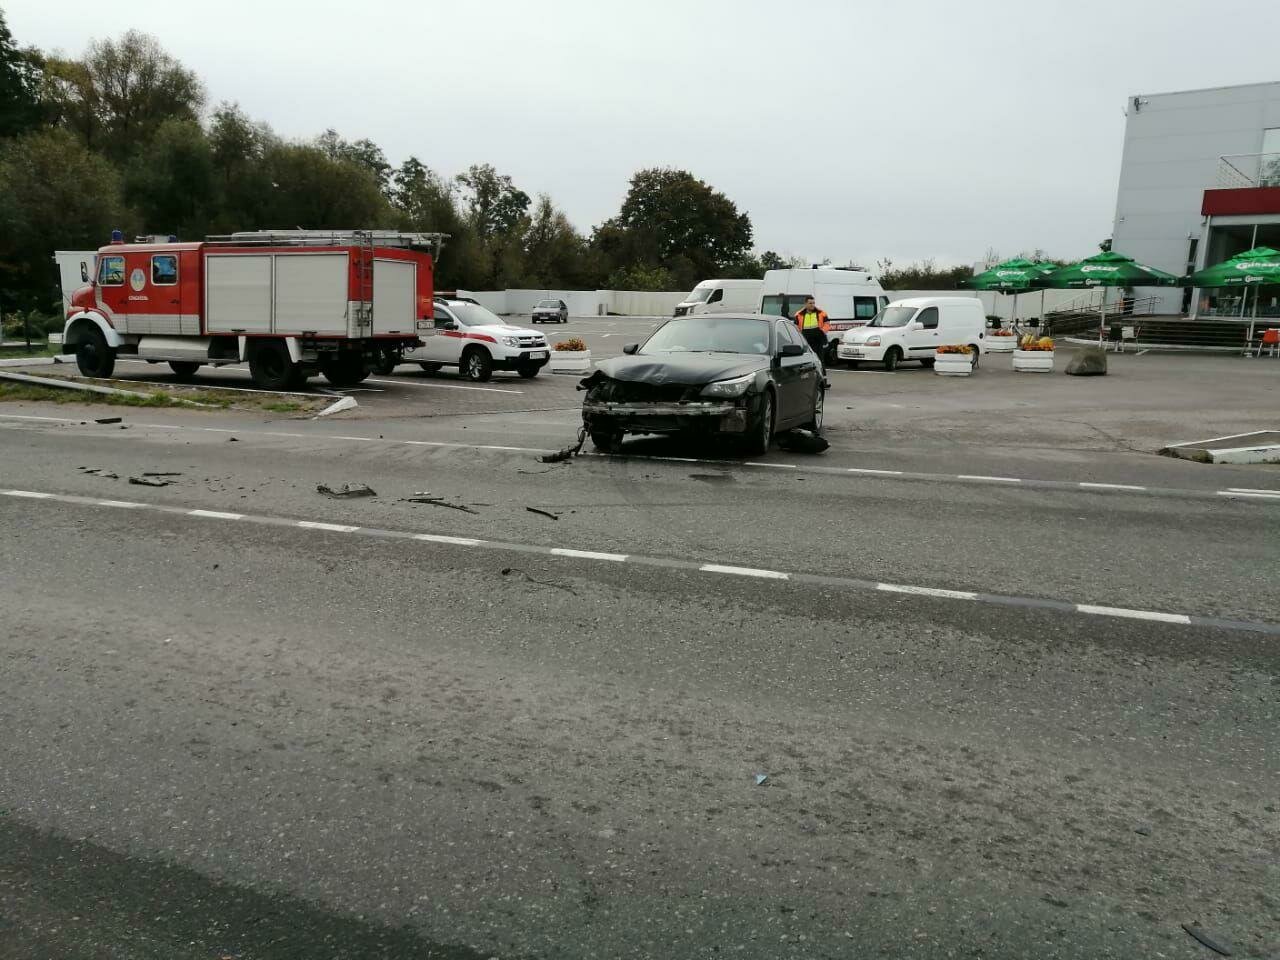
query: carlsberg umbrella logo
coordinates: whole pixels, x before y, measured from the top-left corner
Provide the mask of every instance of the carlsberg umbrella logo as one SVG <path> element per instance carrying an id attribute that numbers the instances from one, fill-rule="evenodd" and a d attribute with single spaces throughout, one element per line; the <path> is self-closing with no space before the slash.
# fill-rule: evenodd
<path id="1" fill-rule="evenodd" d="M 1118 272 L 1119 268 L 1115 266 L 1097 265 L 1083 265 L 1080 269 L 1082 273 L 1113 273 Z"/>
<path id="2" fill-rule="evenodd" d="M 1280 268 L 1280 261 L 1274 262 L 1254 261 L 1235 263 L 1235 269 L 1243 271 L 1248 271 L 1256 269 L 1275 269 Z"/>

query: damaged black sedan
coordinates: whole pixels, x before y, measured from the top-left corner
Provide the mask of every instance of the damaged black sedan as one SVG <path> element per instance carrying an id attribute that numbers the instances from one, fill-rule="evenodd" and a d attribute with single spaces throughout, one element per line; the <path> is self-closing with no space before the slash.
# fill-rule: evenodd
<path id="1" fill-rule="evenodd" d="M 626 434 L 732 435 L 742 439 L 750 456 L 766 453 L 775 434 L 798 427 L 821 432 L 826 382 L 820 362 L 791 322 L 773 316 L 721 314 L 676 318 L 667 322 L 643 343 L 626 345 L 623 356 L 602 362 L 580 385 L 587 391 L 583 407 L 584 423 L 596 448 L 615 453 Z"/>

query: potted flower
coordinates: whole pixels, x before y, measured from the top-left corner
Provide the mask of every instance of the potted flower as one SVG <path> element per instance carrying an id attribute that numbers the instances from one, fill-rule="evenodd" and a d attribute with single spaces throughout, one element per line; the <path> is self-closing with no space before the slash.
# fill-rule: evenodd
<path id="1" fill-rule="evenodd" d="M 936 374 L 944 376 L 969 376 L 972 371 L 974 356 L 970 346 L 961 344 L 941 345 L 936 351 L 933 367 Z"/>
<path id="2" fill-rule="evenodd" d="M 584 374 L 589 371 L 591 363 L 591 354 L 584 341 L 576 336 L 562 341 L 555 343 L 550 355 L 549 366 L 550 373 L 577 374 Z"/>
<path id="3" fill-rule="evenodd" d="M 988 332 L 986 338 L 986 347 L 988 352 L 995 353 L 1013 352 L 1017 348 L 1018 342 L 1013 330 L 1006 328 L 999 328 Z"/>
<path id="4" fill-rule="evenodd" d="M 1028 335 L 1023 337 L 1017 348 L 1013 352 L 1013 370 L 1017 372 L 1052 372 L 1054 364 L 1054 344 L 1051 338 Z"/>

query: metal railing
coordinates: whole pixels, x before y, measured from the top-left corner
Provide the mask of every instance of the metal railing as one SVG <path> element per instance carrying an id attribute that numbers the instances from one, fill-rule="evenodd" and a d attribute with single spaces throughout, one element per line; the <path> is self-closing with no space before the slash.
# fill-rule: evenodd
<path id="1" fill-rule="evenodd" d="M 1046 313 L 1041 322 L 1041 331 L 1048 336 L 1058 336 L 1098 330 L 1103 318 L 1102 301 L 1103 290 L 1092 290 Z M 1136 316 L 1153 316 L 1163 307 L 1163 298 L 1156 296 L 1141 298 L 1122 299 L 1117 297 L 1106 304 L 1105 320 L 1109 325 L 1113 320 L 1119 323 Z"/>
<path id="2" fill-rule="evenodd" d="M 1217 175 L 1218 187 L 1230 189 L 1265 187 L 1280 187 L 1280 153 L 1258 153 L 1252 154 L 1224 155 L 1220 157 Z"/>

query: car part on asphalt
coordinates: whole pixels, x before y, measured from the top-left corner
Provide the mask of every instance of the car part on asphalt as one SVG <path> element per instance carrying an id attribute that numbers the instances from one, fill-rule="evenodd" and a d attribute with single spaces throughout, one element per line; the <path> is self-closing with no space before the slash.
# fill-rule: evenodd
<path id="1" fill-rule="evenodd" d="M 355 483 L 356 484 L 346 483 L 337 488 L 332 488 L 322 483 L 317 485 L 316 489 L 318 493 L 333 498 L 372 497 L 377 496 L 376 492 L 365 484 Z"/>

